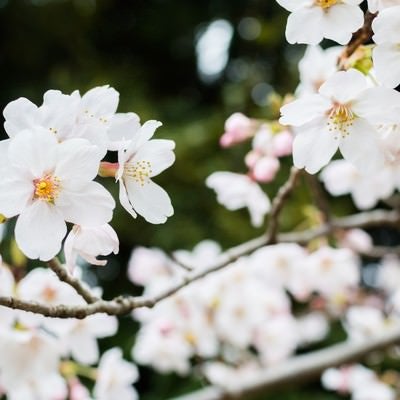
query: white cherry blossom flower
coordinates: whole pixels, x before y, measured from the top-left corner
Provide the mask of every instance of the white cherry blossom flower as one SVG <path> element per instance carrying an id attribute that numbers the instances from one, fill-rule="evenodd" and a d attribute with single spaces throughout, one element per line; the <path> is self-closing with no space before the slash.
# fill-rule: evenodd
<path id="1" fill-rule="evenodd" d="M 173 215 L 173 208 L 169 197 L 165 190 L 150 179 L 172 165 L 175 159 L 173 151 L 175 145 L 173 141 L 169 140 L 156 139 L 150 140 L 156 129 L 162 124 L 157 121 L 147 121 L 139 130 L 126 148 L 119 151 L 118 156 L 119 168 L 117 174 L 117 179 L 120 185 L 120 190 L 119 195 L 122 206 L 134 217 L 138 214 L 142 216 L 150 223 L 158 224 L 166 222 L 167 218 Z"/>
<path id="2" fill-rule="evenodd" d="M 6 265 L 2 262 L 0 256 L 0 296 L 12 296 L 14 293 L 15 285 L 15 281 L 14 277 L 12 273 Z M 5 307 L 0 307 L 0 331 L 7 330 L 12 326 L 16 318 L 16 314 L 15 311 Z"/>
<path id="3" fill-rule="evenodd" d="M 328 191 L 334 196 L 338 196 L 346 194 L 351 194 L 353 200 L 356 206 L 360 209 L 368 209 L 373 207 L 377 204 L 379 200 L 387 198 L 392 194 L 395 188 L 393 184 L 392 171 L 388 168 L 383 167 L 369 174 L 363 173 L 363 171 L 357 168 L 351 163 L 344 160 L 335 160 L 325 167 L 322 172 L 320 177 Z"/>
<path id="4" fill-rule="evenodd" d="M 317 45 L 324 38 L 331 39 L 343 45 L 349 42 L 353 32 L 357 31 L 363 24 L 364 20 L 363 12 L 358 5 L 363 1 L 361 0 L 276 0 L 280 5 L 291 12 L 288 19 L 286 29 L 286 38 L 290 44 L 301 43 Z"/>
<path id="5" fill-rule="evenodd" d="M 98 400 L 134 400 L 138 399 L 138 395 L 132 384 L 138 380 L 139 374 L 136 365 L 127 361 L 122 358 L 122 351 L 118 348 L 112 348 L 103 354 L 99 364 L 96 382 L 93 390 L 95 399 Z"/>
<path id="6" fill-rule="evenodd" d="M 294 140 L 293 153 L 294 165 L 299 168 L 305 168 L 308 173 L 316 173 L 322 167 L 328 163 L 339 148 L 345 159 L 366 172 L 376 170 L 382 166 L 384 161 L 378 138 L 377 125 L 398 121 L 398 113 L 400 94 L 392 89 L 377 87 L 370 88 L 368 82 L 363 74 L 353 69 L 337 72 L 328 79 L 320 88 L 318 94 L 306 96 L 292 102 L 282 107 L 281 111 L 282 115 L 280 123 L 296 127 L 297 134 Z"/>
<path id="7" fill-rule="evenodd" d="M 98 227 L 87 227 L 75 225 L 70 232 L 67 237 L 64 244 L 64 254 L 65 252 L 66 265 L 72 270 L 76 265 L 78 255 L 82 257 L 89 264 L 102 266 L 106 265 L 107 261 L 97 259 L 98 256 L 105 256 L 111 254 L 111 253 L 118 254 L 119 248 L 119 242 L 117 234 L 109 224 L 105 224 Z"/>
<path id="8" fill-rule="evenodd" d="M 127 128 L 135 128 L 139 118 L 135 115 L 133 127 L 131 113 L 121 117 L 115 115 L 119 99 L 119 93 L 108 85 L 91 89 L 81 97 L 77 90 L 69 96 L 57 90 L 49 90 L 44 94 L 43 103 L 40 108 L 25 98 L 20 98 L 9 103 L 4 110 L 5 123 L 4 127 L 10 137 L 14 137 L 26 129 L 32 129 L 39 126 L 53 134 L 59 142 L 74 138 L 83 138 L 88 140 L 99 148 L 104 155 L 109 144 L 112 148 L 113 141 L 120 138 L 123 131 Z M 125 123 L 121 125 L 121 118 Z"/>
<path id="9" fill-rule="evenodd" d="M 249 211 L 252 225 L 259 227 L 263 222 L 265 214 L 269 212 L 271 204 L 269 198 L 261 189 L 259 185 L 246 175 L 223 171 L 212 173 L 207 179 L 205 184 L 216 192 L 218 202 L 223 205 L 229 210 L 236 210 L 247 207 Z"/>
<path id="10" fill-rule="evenodd" d="M 380 11 L 378 15 L 373 22 L 372 26 L 374 33 L 373 40 L 377 45 L 373 50 L 373 63 L 377 79 L 384 85 L 393 88 L 400 84 L 400 35 L 398 27 L 400 23 L 400 5 L 394 7 L 386 8 Z"/>
<path id="11" fill-rule="evenodd" d="M 71 139 L 60 144 L 54 136 L 40 128 L 36 129 L 19 133 L 10 143 L 7 154 L 2 157 L 8 157 L 9 165 L 0 184 L 0 212 L 8 218 L 18 215 L 15 231 L 17 244 L 26 255 L 33 259 L 39 258 L 44 261 L 51 259 L 60 251 L 62 240 L 66 233 L 66 221 L 81 225 L 92 226 L 99 226 L 111 220 L 115 201 L 102 185 L 92 181 L 97 174 L 101 153 L 85 139 Z"/>

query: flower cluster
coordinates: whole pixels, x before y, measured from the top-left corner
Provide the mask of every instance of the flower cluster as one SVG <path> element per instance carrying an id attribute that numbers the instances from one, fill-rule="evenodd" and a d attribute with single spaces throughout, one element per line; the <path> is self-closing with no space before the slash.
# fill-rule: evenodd
<path id="1" fill-rule="evenodd" d="M 0 386 L 3 393 L 11 400 L 25 400 L 29 399 L 52 400 L 56 399 L 61 400 L 68 398 L 72 400 L 111 400 L 117 398 L 124 400 L 133 400 L 137 398 L 136 390 L 130 385 L 138 379 L 137 366 L 123 359 L 121 349 L 111 348 L 100 357 L 97 339 L 114 335 L 119 327 L 116 317 L 100 314 L 90 316 L 83 320 L 49 318 L 23 311 L 16 312 L 1 307 L 0 312 L 0 349 L 2 356 L 0 362 Z M 68 284 L 61 282 L 51 270 L 39 267 L 34 269 L 16 283 L 8 266 L 4 264 L 0 267 L 0 296 L 15 294 L 18 299 L 54 306 L 61 304 L 84 305 L 84 301 Z M 93 398 L 79 380 L 78 375 L 94 379 Z"/>
<path id="2" fill-rule="evenodd" d="M 116 113 L 120 94 L 112 88 L 104 86 L 92 89 L 82 96 L 76 91 L 69 95 L 53 90 L 46 92 L 41 106 L 37 106 L 25 98 L 20 98 L 8 104 L 4 110 L 4 128 L 10 138 L 0 142 L 2 157 L 0 168 L 3 178 L 0 183 L 0 213 L 9 218 L 18 216 L 15 228 L 16 243 L 29 258 L 46 261 L 58 254 L 67 231 L 67 222 L 75 225 L 66 243 L 68 263 L 74 264 L 78 253 L 91 263 L 97 264 L 96 256 L 118 251 L 118 238 L 110 226 L 106 225 L 112 218 L 115 203 L 109 192 L 99 183 L 94 181 L 98 173 L 104 176 L 114 176 L 120 183 L 119 195 L 122 206 L 136 218 L 136 212 L 152 223 L 163 223 L 174 212 L 167 192 L 151 180 L 174 162 L 174 142 L 169 140 L 151 139 L 155 131 L 162 123 L 155 121 L 148 121 L 141 126 L 138 115 L 131 113 Z M 102 162 L 108 151 L 117 151 L 118 164 Z"/>
<path id="3" fill-rule="evenodd" d="M 328 330 L 328 315 L 315 310 L 306 315 L 295 315 L 288 293 L 299 302 L 304 305 L 319 297 L 333 308 L 341 306 L 341 301 L 346 298 L 357 288 L 359 281 L 359 262 L 351 250 L 325 247 L 311 253 L 296 244 L 280 244 L 261 248 L 248 257 L 243 257 L 225 269 L 201 280 L 160 303 L 151 310 L 137 310 L 133 316 L 142 324 L 132 354 L 138 363 L 152 366 L 162 372 L 174 371 L 181 374 L 190 373 L 192 357 L 208 360 L 204 371 L 215 370 L 217 361 L 242 367 L 252 360 L 252 365 L 271 366 L 287 358 L 299 347 L 323 339 Z M 129 277 L 134 283 L 145 286 L 144 293 L 154 295 L 182 279 L 183 269 L 158 249 L 137 248 L 133 252 L 129 266 Z M 205 268 L 218 258 L 221 249 L 214 241 L 203 241 L 196 246 L 192 253 L 185 251 L 174 252 L 175 259 L 196 270 Z M 257 357 L 252 357 L 251 348 L 257 349 Z"/>

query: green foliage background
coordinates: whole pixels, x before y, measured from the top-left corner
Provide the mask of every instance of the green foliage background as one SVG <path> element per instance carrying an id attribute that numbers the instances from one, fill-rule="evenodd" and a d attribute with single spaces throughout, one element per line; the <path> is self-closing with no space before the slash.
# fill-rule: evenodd
<path id="1" fill-rule="evenodd" d="M 259 234 L 263 231 L 251 228 L 246 211 L 230 213 L 216 203 L 214 194 L 204 186 L 205 178 L 215 170 L 245 171 L 243 157 L 249 146 L 222 151 L 217 144 L 225 119 L 233 112 L 240 111 L 252 116 L 269 117 L 272 112 L 268 105 L 268 94 L 292 91 L 296 84 L 296 63 L 305 48 L 301 46 L 288 46 L 283 39 L 287 13 L 272 0 L 55 0 L 0 0 L 0 108 L 22 95 L 40 105 L 43 93 L 51 88 L 68 93 L 76 89 L 83 92 L 97 85 L 109 84 L 117 89 L 121 94 L 119 112 L 135 111 L 143 120 L 157 119 L 165 123 L 158 136 L 176 140 L 176 164 L 156 180 L 170 193 L 176 214 L 161 226 L 147 224 L 142 219 L 132 220 L 121 207 L 117 208 L 113 224 L 120 236 L 121 254 L 112 259 L 107 267 L 92 271 L 105 289 L 106 298 L 121 293 L 140 293 L 140 289 L 127 282 L 125 271 L 132 248 L 137 245 L 156 246 L 169 251 L 184 248 L 190 249 L 198 242 L 207 238 L 219 241 L 224 247 L 236 244 Z M 213 84 L 205 84 L 198 78 L 194 46 L 196 33 L 207 23 L 220 18 L 228 20 L 235 29 L 227 72 Z M 206 384 L 198 380 L 158 375 L 149 369 L 142 368 L 138 388 L 144 400 L 162 400 Z M 338 398 L 323 391 L 315 384 L 270 395 L 268 399 L 293 400 L 332 400 Z M 121 328 L 117 337 L 102 341 L 103 346 L 121 346 L 129 357 L 137 327 L 130 317 L 121 318 Z M 245 40 L 238 33 L 237 26 L 244 17 L 256 17 L 261 25 L 261 33 L 254 41 Z M 284 219 L 287 228 L 298 222 L 300 206 L 308 201 L 308 193 L 299 192 Z M 271 85 L 270 93 L 266 93 L 265 105 L 256 105 L 251 96 L 252 90 L 259 82 Z M 278 183 L 265 188 L 271 194 L 275 193 Z M 117 195 L 113 182 L 106 182 L 110 189 Z M 284 169 L 278 181 L 283 181 L 288 171 Z M 239 68 L 240 78 L 232 73 Z"/>

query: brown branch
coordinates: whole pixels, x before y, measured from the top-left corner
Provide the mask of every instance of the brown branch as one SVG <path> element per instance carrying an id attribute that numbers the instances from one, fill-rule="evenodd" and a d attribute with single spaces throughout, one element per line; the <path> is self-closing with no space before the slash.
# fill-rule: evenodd
<path id="1" fill-rule="evenodd" d="M 61 264 L 57 258 L 53 258 L 53 259 L 47 262 L 47 264 L 52 271 L 57 275 L 59 279 L 74 288 L 77 293 L 89 304 L 94 303 L 100 300 L 98 297 L 96 297 L 86 285 L 78 279 L 71 275 L 66 268 Z"/>
<path id="2" fill-rule="evenodd" d="M 292 191 L 301 172 L 302 171 L 292 166 L 289 177 L 285 184 L 280 187 L 277 194 L 273 200 L 271 208 L 268 228 L 266 236 L 268 244 L 276 243 L 276 238 L 278 230 L 279 224 L 279 217 L 283 208 L 285 202 Z"/>
<path id="3" fill-rule="evenodd" d="M 372 27 L 372 23 L 374 19 L 377 15 L 377 13 L 371 13 L 367 11 L 364 18 L 364 24 L 359 30 L 354 33 L 352 38 L 348 45 L 345 48 L 343 52 L 340 56 L 338 62 L 339 69 L 344 69 L 347 59 L 353 55 L 359 46 L 369 42 L 373 35 Z"/>
<path id="4" fill-rule="evenodd" d="M 261 371 L 250 378 L 241 380 L 237 387 L 228 390 L 215 386 L 211 386 L 185 396 L 175 398 L 175 400 L 231 400 L 250 399 L 262 393 L 268 393 L 272 390 L 284 387 L 289 383 L 302 382 L 313 379 L 320 376 L 322 372 L 328 368 L 339 366 L 343 364 L 360 360 L 370 353 L 378 350 L 382 350 L 400 342 L 400 329 L 398 326 L 380 335 L 370 338 L 364 341 L 348 341 L 317 351 L 307 354 L 294 357 L 277 365 Z"/>
<path id="5" fill-rule="evenodd" d="M 119 315 L 126 314 L 137 308 L 154 306 L 159 302 L 171 296 L 188 285 L 210 274 L 220 270 L 243 256 L 247 255 L 259 248 L 268 244 L 268 236 L 264 235 L 227 250 L 221 254 L 213 265 L 201 270 L 188 272 L 181 281 L 155 296 L 146 297 L 142 296 L 136 297 L 129 296 L 116 298 L 109 301 L 99 300 L 84 306 L 70 306 L 64 305 L 52 306 L 24 301 L 11 297 L 0 297 L 0 305 L 15 309 L 29 311 L 50 317 L 71 318 L 82 318 L 97 313 L 106 313 L 110 315 Z M 400 226 L 400 213 L 396 211 L 375 210 L 369 212 L 365 212 L 346 217 L 332 219 L 329 224 L 325 224 L 318 227 L 298 232 L 284 233 L 277 235 L 277 242 L 291 242 L 303 244 L 317 238 L 331 233 L 338 229 L 363 228 L 375 226 Z"/>
<path id="6" fill-rule="evenodd" d="M 331 215 L 329 205 L 327 200 L 326 195 L 318 178 L 315 175 L 305 174 L 306 180 L 311 190 L 312 197 L 314 201 L 316 206 L 321 213 L 323 223 L 327 223 L 331 220 Z"/>

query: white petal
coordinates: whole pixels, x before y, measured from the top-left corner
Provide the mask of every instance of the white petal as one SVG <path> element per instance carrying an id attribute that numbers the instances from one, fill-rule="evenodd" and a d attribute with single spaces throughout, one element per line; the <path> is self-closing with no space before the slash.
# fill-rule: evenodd
<path id="1" fill-rule="evenodd" d="M 32 199 L 34 190 L 33 183 L 18 176 L 6 175 L 7 176 L 0 181 L 0 213 L 9 218 L 21 213 L 21 212 Z"/>
<path id="2" fill-rule="evenodd" d="M 141 146 L 147 142 L 154 135 L 155 131 L 158 127 L 162 126 L 162 122 L 151 120 L 144 123 L 140 129 L 134 136 L 127 149 L 126 150 L 126 158 L 130 158 L 137 150 Z"/>
<path id="3" fill-rule="evenodd" d="M 166 222 L 167 218 L 173 215 L 173 209 L 170 198 L 165 190 L 150 180 L 142 186 L 132 179 L 128 177 L 124 181 L 127 191 L 130 203 L 131 203 L 135 211 L 146 219 L 150 223 L 158 224 Z"/>
<path id="4" fill-rule="evenodd" d="M 361 93 L 368 88 L 368 84 L 364 75 L 360 72 L 354 69 L 349 69 L 351 70 L 337 72 L 324 83 L 319 89 L 319 93 L 342 104 L 344 104 L 356 98 Z"/>
<path id="5" fill-rule="evenodd" d="M 390 88 L 396 88 L 400 83 L 400 49 L 398 44 L 391 44 L 387 43 L 376 46 L 373 51 L 373 63 L 375 72 L 378 80 L 384 85 Z"/>
<path id="6" fill-rule="evenodd" d="M 392 89 L 383 87 L 374 87 L 366 90 L 353 102 L 352 109 L 356 114 L 358 116 L 373 124 L 385 124 L 398 123 L 399 119 L 400 97 L 400 93 Z"/>
<path id="7" fill-rule="evenodd" d="M 392 7 L 382 10 L 374 20 L 372 24 L 372 28 L 374 32 L 373 40 L 377 44 L 389 43 L 396 44 L 400 43 L 400 32 L 399 28 L 400 24 L 400 6 L 395 6 L 397 7 Z"/>
<path id="8" fill-rule="evenodd" d="M 327 131 L 326 119 L 321 118 L 304 126 L 295 137 L 293 145 L 293 155 L 294 165 L 298 168 L 305 168 L 308 173 L 313 174 L 317 172 L 328 163 L 338 149 L 339 141 L 332 132 Z"/>
<path id="9" fill-rule="evenodd" d="M 79 190 L 69 190 L 66 188 L 60 192 L 59 196 L 55 200 L 56 205 L 60 210 L 66 221 L 79 225 L 91 227 L 99 226 L 109 222 L 112 218 L 115 202 L 111 195 L 103 186 L 96 182 L 89 182 Z"/>
<path id="10" fill-rule="evenodd" d="M 357 31 L 364 23 L 364 12 L 357 6 L 341 3 L 340 3 L 329 8 L 324 14 L 324 19 L 323 24 L 324 28 L 324 37 L 335 41 L 340 44 L 345 45 L 350 41 L 353 32 Z"/>
<path id="11" fill-rule="evenodd" d="M 133 137 L 139 130 L 141 126 L 140 123 L 140 119 L 138 115 L 134 113 L 116 113 L 111 120 L 111 124 L 108 130 L 108 136 L 109 142 L 108 146 L 109 150 L 117 150 L 120 148 L 121 142 L 125 142 L 127 140 L 131 140 Z"/>
<path id="12" fill-rule="evenodd" d="M 27 130 L 20 133 L 10 142 L 8 156 L 13 165 L 17 167 L 33 178 L 40 178 L 46 173 L 51 172 L 54 168 L 56 161 L 56 147 L 58 144 L 56 138 L 50 133 L 40 128 L 36 128 L 31 130 Z"/>
<path id="13" fill-rule="evenodd" d="M 95 364 L 99 359 L 99 351 L 96 338 L 91 336 L 86 333 L 77 333 L 70 336 L 68 340 L 70 347 L 71 353 L 74 359 L 80 363 L 87 365 Z"/>
<path id="14" fill-rule="evenodd" d="M 310 1 L 308 0 L 277 0 L 277 3 L 289 11 L 293 11 L 299 8 L 301 8 L 310 3 Z"/>
<path id="15" fill-rule="evenodd" d="M 124 208 L 124 209 L 130 213 L 132 217 L 136 218 L 137 216 L 136 212 L 134 211 L 133 207 L 129 201 L 127 190 L 124 183 L 123 179 L 119 179 L 119 199 L 121 204 Z"/>
<path id="16" fill-rule="evenodd" d="M 286 125 L 299 126 L 307 123 L 319 117 L 327 112 L 332 106 L 331 102 L 319 94 L 310 94 L 283 106 L 280 111 L 282 116 L 279 121 L 281 124 Z"/>
<path id="17" fill-rule="evenodd" d="M 4 127 L 8 135 L 12 137 L 16 135 L 25 129 L 30 128 L 35 125 L 37 116 L 37 106 L 26 98 L 20 98 L 16 100 L 9 103 L 5 108 L 3 112 L 5 119 Z"/>
<path id="18" fill-rule="evenodd" d="M 133 159 L 134 162 L 147 161 L 151 163 L 151 169 L 152 171 L 150 175 L 152 177 L 157 175 L 169 167 L 173 164 L 175 160 L 175 156 L 172 150 L 175 148 L 175 143 L 171 140 L 154 139 L 149 141 L 139 148 L 138 152 Z"/>
<path id="19" fill-rule="evenodd" d="M 37 200 L 29 206 L 25 208 L 18 218 L 15 229 L 15 235 L 16 241 L 21 250 L 31 259 L 39 259 L 43 261 L 47 261 L 57 255 L 61 248 L 61 242 L 65 235 L 67 230 L 65 222 L 57 207 L 41 200 Z"/>
<path id="20" fill-rule="evenodd" d="M 286 28 L 286 35 L 287 41 L 291 44 L 298 43 L 311 44 L 315 45 L 321 42 L 323 38 L 323 21 L 324 11 L 319 7 L 305 7 L 297 9 L 291 14 L 289 15 Z"/>
<path id="21" fill-rule="evenodd" d="M 87 140 L 74 138 L 76 139 L 70 139 L 61 143 L 57 146 L 57 163 L 55 171 L 55 175 L 63 181 L 70 180 L 89 181 L 94 179 L 97 175 L 102 154 L 97 147 L 90 144 Z"/>
<path id="22" fill-rule="evenodd" d="M 364 120 L 362 119 L 356 119 L 353 124 L 349 129 L 349 135 L 342 140 L 339 147 L 344 158 L 365 173 L 367 173 L 381 168 L 384 161 L 383 152 L 379 144 L 377 131 Z"/>
<path id="23" fill-rule="evenodd" d="M 106 85 L 101 87 L 96 87 L 92 89 L 85 93 L 82 97 L 82 108 L 87 110 L 91 113 L 98 117 L 111 115 L 114 114 L 117 109 L 119 100 L 119 93 L 113 88 Z"/>

